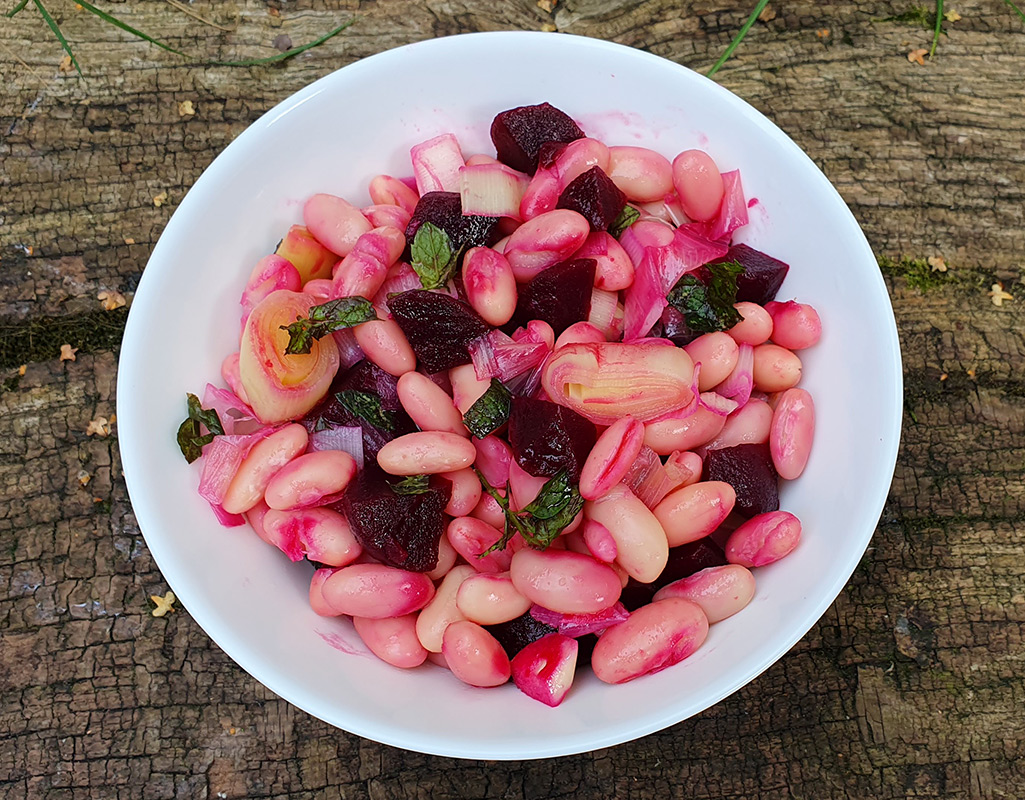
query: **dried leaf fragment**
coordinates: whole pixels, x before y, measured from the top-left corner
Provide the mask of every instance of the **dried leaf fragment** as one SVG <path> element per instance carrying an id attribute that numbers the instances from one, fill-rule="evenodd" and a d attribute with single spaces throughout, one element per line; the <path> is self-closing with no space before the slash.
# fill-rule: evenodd
<path id="1" fill-rule="evenodd" d="M 24 364 L 19 366 L 18 371 L 18 375 L 23 377 L 26 373 L 27 369 L 27 365 Z"/>
<path id="2" fill-rule="evenodd" d="M 126 305 L 126 299 L 121 292 L 104 290 L 98 293 L 97 299 L 101 301 L 103 308 L 108 311 L 111 311 Z"/>
<path id="3" fill-rule="evenodd" d="M 134 238 L 128 237 L 124 237 L 124 243 L 127 245 L 134 245 L 136 242 Z"/>
<path id="4" fill-rule="evenodd" d="M 87 485 L 90 481 L 92 477 L 90 473 L 85 470 L 80 470 L 76 477 L 79 482 L 83 487 Z"/>
<path id="5" fill-rule="evenodd" d="M 536 6 L 545 12 L 550 13 L 555 9 L 557 4 L 557 0 L 537 0 Z"/>
<path id="6" fill-rule="evenodd" d="M 73 68 L 71 57 L 69 55 L 65 55 L 61 60 L 58 67 L 59 72 L 66 74 L 71 72 Z"/>
<path id="7" fill-rule="evenodd" d="M 97 417 L 89 422 L 86 431 L 87 436 L 96 435 L 100 437 L 105 437 L 111 434 L 111 423 L 106 417 Z"/>
<path id="8" fill-rule="evenodd" d="M 826 28 L 816 30 L 816 36 L 821 39 L 827 38 L 830 34 L 830 29 Z"/>
<path id="9" fill-rule="evenodd" d="M 157 617 L 164 617 L 168 612 L 172 612 L 176 609 L 173 608 L 176 598 L 172 590 L 168 590 L 164 596 L 155 595 L 151 595 L 150 600 L 157 606 L 151 612 L 152 616 Z"/>
<path id="10" fill-rule="evenodd" d="M 60 361 L 77 361 L 76 354 L 79 348 L 74 348 L 69 344 L 62 344 L 60 350 Z"/>
<path id="11" fill-rule="evenodd" d="M 766 23 L 776 18 L 777 13 L 773 7 L 767 5 L 759 15 L 758 19 L 761 21 Z"/>
<path id="12" fill-rule="evenodd" d="M 944 18 L 949 22 L 956 22 L 962 19 L 962 16 L 955 10 L 951 9 L 944 13 Z"/>
<path id="13" fill-rule="evenodd" d="M 947 272 L 948 268 L 943 257 L 941 256 L 934 256 L 927 259 L 927 260 L 932 272 L 939 272 L 943 273 Z"/>
<path id="14" fill-rule="evenodd" d="M 906 55 L 909 62 L 918 64 L 921 66 L 925 66 L 924 56 L 928 54 L 928 50 L 923 48 L 921 49 L 916 49 L 911 51 Z"/>
<path id="15" fill-rule="evenodd" d="M 552 23 L 546 23 L 541 26 L 541 31 L 546 32 L 557 32 L 557 26 Z"/>
<path id="16" fill-rule="evenodd" d="M 1003 284 L 998 282 L 993 284 L 989 293 L 990 296 L 994 305 L 998 307 L 1002 307 L 1004 301 L 1013 301 L 1014 297 L 1009 293 L 1004 290 Z"/>
<path id="17" fill-rule="evenodd" d="M 166 190 L 153 197 L 152 201 L 155 207 L 160 207 L 168 201 L 168 194 Z"/>
<path id="18" fill-rule="evenodd" d="M 187 117 L 195 115 L 195 109 L 191 100 L 185 100 L 179 102 L 177 105 L 179 116 L 183 117 Z"/>

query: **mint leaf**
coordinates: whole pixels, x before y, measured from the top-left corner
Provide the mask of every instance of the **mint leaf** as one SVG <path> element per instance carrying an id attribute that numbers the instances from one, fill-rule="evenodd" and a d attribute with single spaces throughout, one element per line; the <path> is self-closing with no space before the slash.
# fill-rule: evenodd
<path id="1" fill-rule="evenodd" d="M 394 432 L 396 424 L 394 412 L 383 409 L 380 397 L 372 393 L 356 390 L 344 390 L 335 395 L 340 404 L 353 414 L 380 430 Z"/>
<path id="2" fill-rule="evenodd" d="M 319 339 L 334 331 L 355 326 L 364 322 L 377 319 L 376 312 L 371 302 L 365 298 L 356 296 L 336 299 L 324 304 L 311 307 L 307 318 L 299 318 L 291 324 L 280 328 L 289 332 L 290 341 L 284 352 L 290 355 L 310 353 L 313 340 Z"/>
<path id="3" fill-rule="evenodd" d="M 640 213 L 637 209 L 629 205 L 625 205 L 621 212 L 611 224 L 608 229 L 608 233 L 618 239 L 624 231 L 640 218 Z"/>
<path id="4" fill-rule="evenodd" d="M 734 307 L 737 293 L 737 277 L 744 273 L 744 267 L 736 261 L 705 265 L 711 277 L 707 285 L 692 273 L 685 274 L 668 294 L 667 301 L 682 314 L 688 327 L 696 332 L 709 332 L 727 330 L 744 319 Z"/>
<path id="5" fill-rule="evenodd" d="M 537 497 L 520 512 L 511 512 L 507 497 L 503 497 L 493 488 L 479 471 L 475 470 L 484 490 L 498 502 L 505 514 L 505 529 L 501 538 L 484 552 L 481 557 L 505 548 L 515 534 L 519 533 L 528 544 L 537 549 L 546 549 L 572 521 L 583 507 L 584 503 L 576 485 L 572 484 L 567 471 L 563 470 L 544 484 Z"/>
<path id="6" fill-rule="evenodd" d="M 424 222 L 417 230 L 410 248 L 411 252 L 411 266 L 420 278 L 423 289 L 436 289 L 445 286 L 452 277 L 457 262 L 458 254 L 453 248 L 449 235 L 439 227 L 430 222 Z"/>
<path id="7" fill-rule="evenodd" d="M 473 435 L 479 439 L 485 438 L 503 425 L 509 418 L 511 411 L 511 392 L 497 379 L 492 377 L 490 386 L 480 398 L 474 402 L 463 416 L 464 423 Z"/>
<path id="8" fill-rule="evenodd" d="M 177 434 L 177 441 L 180 449 L 188 463 L 192 463 L 202 455 L 202 447 L 212 442 L 215 436 L 224 434 L 224 430 L 216 410 L 212 409 L 202 409 L 199 398 L 195 395 L 187 392 L 187 400 L 188 416 L 179 427 Z M 200 424 L 207 426 L 209 433 L 205 435 L 201 434 Z"/>
<path id="9" fill-rule="evenodd" d="M 429 475 L 423 474 L 407 477 L 395 483 L 390 484 L 392 491 L 399 495 L 414 495 L 423 494 L 430 491 L 429 482 Z"/>

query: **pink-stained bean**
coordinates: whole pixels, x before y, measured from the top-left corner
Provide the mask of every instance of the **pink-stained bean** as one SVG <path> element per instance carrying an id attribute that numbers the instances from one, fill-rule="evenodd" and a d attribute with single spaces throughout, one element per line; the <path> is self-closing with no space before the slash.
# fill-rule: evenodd
<path id="1" fill-rule="evenodd" d="M 459 557 L 459 555 L 445 536 L 441 536 L 439 540 L 439 553 L 437 565 L 434 569 L 429 572 L 425 573 L 432 581 L 439 581 L 443 579 L 454 566 Z"/>
<path id="2" fill-rule="evenodd" d="M 712 533 L 728 517 L 736 502 L 736 493 L 731 485 L 722 481 L 701 481 L 676 490 L 665 497 L 652 511 L 664 530 L 670 546 L 674 547 L 700 539 Z"/>
<path id="3" fill-rule="evenodd" d="M 267 486 L 276 473 L 290 461 L 305 450 L 308 442 L 307 430 L 301 425 L 294 423 L 285 426 L 257 443 L 241 463 L 226 491 L 222 504 L 227 513 L 240 514 L 246 512 L 263 499 Z"/>
<path id="4" fill-rule="evenodd" d="M 585 555 L 566 551 L 538 551 L 525 548 L 514 553 L 510 569 L 511 577 L 518 591 L 533 602 L 560 613 L 595 613 L 609 608 L 618 601 L 622 588 L 619 576 L 611 567 Z"/>
<path id="5" fill-rule="evenodd" d="M 684 211 L 691 220 L 706 222 L 716 216 L 722 203 L 724 192 L 723 180 L 716 164 L 708 154 L 699 150 L 688 150 L 677 155 L 672 164 L 673 183 Z"/>
<path id="6" fill-rule="evenodd" d="M 282 541 L 296 543 L 309 560 L 335 567 L 342 567 L 355 561 L 362 554 L 362 548 L 353 534 L 346 518 L 341 514 L 326 508 L 308 508 L 310 509 L 287 510 L 270 509 L 263 518 L 264 529 L 268 536 Z"/>
<path id="7" fill-rule="evenodd" d="M 235 395 L 244 402 L 248 404 L 248 400 L 241 379 L 239 370 L 240 352 L 235 352 L 228 355 L 221 364 L 221 376 Z"/>
<path id="8" fill-rule="evenodd" d="M 497 436 L 492 435 L 482 439 L 473 439 L 477 454 L 475 465 L 487 481 L 494 487 L 504 487 L 509 479 L 509 474 L 513 460 L 512 450 L 506 442 Z"/>
<path id="9" fill-rule="evenodd" d="M 732 533 L 726 543 L 725 551 L 727 560 L 731 563 L 749 567 L 760 567 L 774 562 L 788 555 L 799 544 L 802 532 L 801 523 L 795 515 L 784 511 L 774 511 L 757 515 L 743 524 Z"/>
<path id="10" fill-rule="evenodd" d="M 500 164 L 501 162 L 494 158 L 485 154 L 474 154 L 466 158 L 466 166 L 473 166 L 493 164 Z"/>
<path id="11" fill-rule="evenodd" d="M 694 484 L 700 480 L 703 468 L 703 464 L 701 456 L 694 452 L 676 450 L 671 453 L 664 464 L 665 472 L 678 488 Z"/>
<path id="12" fill-rule="evenodd" d="M 776 344 L 766 343 L 754 348 L 753 380 L 755 389 L 768 393 L 781 392 L 794 386 L 800 381 L 803 367 L 800 358 L 789 350 Z"/>
<path id="13" fill-rule="evenodd" d="M 648 148 L 629 146 L 614 146 L 609 148 L 609 163 L 608 174 L 618 188 L 633 202 L 649 202 L 660 201 L 674 190 L 672 165 L 664 156 Z"/>
<path id="14" fill-rule="evenodd" d="M 378 464 L 388 474 L 405 476 L 451 472 L 468 467 L 473 464 L 476 454 L 475 446 L 466 438 L 457 434 L 440 431 L 424 431 L 406 434 L 388 442 L 379 450 L 377 458 Z"/>
<path id="15" fill-rule="evenodd" d="M 455 367 L 449 370 L 449 378 L 451 383 L 453 402 L 461 414 L 465 414 L 468 409 L 490 388 L 490 379 L 481 380 L 477 378 L 473 364 L 467 364 Z"/>
<path id="16" fill-rule="evenodd" d="M 575 323 L 564 330 L 555 342 L 555 349 L 574 343 L 603 342 L 607 341 L 605 333 L 594 325 L 585 321 Z"/>
<path id="17" fill-rule="evenodd" d="M 502 326 L 512 318 L 517 302 L 517 290 L 515 276 L 508 260 L 504 255 L 486 247 L 474 247 L 467 251 L 464 257 L 462 267 L 462 276 L 468 302 L 489 325 Z"/>
<path id="18" fill-rule="evenodd" d="M 435 595 L 434 585 L 426 575 L 379 564 L 364 563 L 342 567 L 324 582 L 321 589 L 325 603 L 339 614 L 377 618 L 402 616 L 424 608 Z"/>
<path id="19" fill-rule="evenodd" d="M 565 549 L 574 552 L 589 556 L 594 556 L 586 545 L 581 532 L 582 528 L 570 533 L 563 533 L 557 538 L 565 544 Z M 602 562 L 603 559 L 596 559 Z"/>
<path id="20" fill-rule="evenodd" d="M 773 332 L 773 320 L 769 312 L 764 308 L 755 303 L 744 301 L 734 303 L 734 307 L 744 318 L 726 332 L 739 344 L 759 345 L 769 340 Z"/>
<path id="21" fill-rule="evenodd" d="M 521 468 L 516 462 L 512 461 L 510 465 L 508 478 L 511 500 L 510 504 L 513 511 L 520 511 L 535 499 L 546 482 L 546 478 L 531 475 Z"/>
<path id="22" fill-rule="evenodd" d="M 597 231 L 589 234 L 583 244 L 572 257 L 577 258 L 593 258 L 596 262 L 595 287 L 608 291 L 618 291 L 629 287 L 634 280 L 635 267 L 626 251 L 615 238 L 605 231 Z"/>
<path id="23" fill-rule="evenodd" d="M 590 231 L 590 226 L 587 220 L 577 212 L 565 209 L 557 209 L 539 215 L 525 222 L 510 235 L 504 254 L 510 265 L 517 281 L 526 282 L 543 270 L 571 256 L 585 241 Z"/>
<path id="24" fill-rule="evenodd" d="M 611 627 L 600 637 L 592 653 L 591 666 L 596 676 L 604 682 L 612 684 L 623 683 L 646 674 L 657 672 L 681 661 L 698 649 L 707 637 L 708 621 L 700 607 L 691 601 L 678 598 L 668 598 L 637 608 L 627 620 Z"/>
<path id="25" fill-rule="evenodd" d="M 261 539 L 276 547 L 278 546 L 278 542 L 269 538 L 263 526 L 263 520 L 270 509 L 262 499 L 244 514 L 246 520 Z"/>
<path id="26" fill-rule="evenodd" d="M 372 179 L 369 185 L 369 194 L 374 204 L 385 204 L 398 206 L 412 216 L 419 199 L 415 191 L 400 180 L 387 175 L 379 175 Z"/>
<path id="27" fill-rule="evenodd" d="M 442 473 L 442 477 L 448 479 L 452 485 L 449 502 L 443 510 L 452 517 L 469 515 L 478 503 L 482 492 L 482 487 L 478 478 L 471 468 L 446 473 Z"/>
<path id="28" fill-rule="evenodd" d="M 302 508 L 318 505 L 323 498 L 344 490 L 356 472 L 356 463 L 350 454 L 339 450 L 325 450 L 299 455 L 279 470 L 268 482 L 264 495 L 265 502 L 272 509 L 284 510 Z"/>
<path id="29" fill-rule="evenodd" d="M 443 653 L 450 671 L 461 681 L 475 687 L 488 688 L 502 685 L 509 680 L 511 673 L 510 661 L 505 651 L 495 638 L 481 626 L 467 620 L 461 620 L 446 627 L 443 638 Z"/>
<path id="30" fill-rule="evenodd" d="M 811 451 L 815 428 L 815 412 L 812 397 L 805 389 L 792 388 L 783 392 L 779 397 L 772 415 L 768 438 L 773 463 L 780 477 L 789 480 L 795 479 L 803 473 Z"/>
<path id="31" fill-rule="evenodd" d="M 530 609 L 532 603 L 517 591 L 508 573 L 501 574 L 477 574 L 464 580 L 457 591 L 456 604 L 458 609 L 468 621 L 483 625 L 493 625 L 509 621 L 522 615 Z"/>
<path id="32" fill-rule="evenodd" d="M 539 168 L 529 182 L 521 201 L 519 210 L 521 219 L 530 220 L 544 213 L 550 212 L 556 206 L 562 187 L 556 174 L 552 169 Z"/>
<path id="33" fill-rule="evenodd" d="M 602 142 L 596 139 L 588 138 L 582 138 L 569 143 L 556 156 L 553 169 L 558 178 L 561 190 L 569 185 L 575 178 L 597 165 L 603 172 L 608 172 L 610 157 L 610 149 Z"/>
<path id="34" fill-rule="evenodd" d="M 467 565 L 459 565 L 452 568 L 443 579 L 430 603 L 423 608 L 416 622 L 416 633 L 421 644 L 430 652 L 438 653 L 442 652 L 444 631 L 451 623 L 465 619 L 456 604 L 457 592 L 462 582 L 471 576 L 477 574 L 473 568 Z"/>
<path id="35" fill-rule="evenodd" d="M 630 574 L 617 562 L 613 562 L 609 565 L 619 578 L 621 589 L 625 589 L 630 580 Z"/>
<path id="36" fill-rule="evenodd" d="M 404 233 L 397 228 L 383 227 L 374 229 L 359 237 L 353 248 L 334 269 L 332 280 L 334 296 L 338 298 L 353 296 L 373 298 L 381 288 L 392 265 L 396 263 L 404 250 L 406 243 Z"/>
<path id="37" fill-rule="evenodd" d="M 676 450 L 689 451 L 701 446 L 715 438 L 725 426 L 726 417 L 716 414 L 700 405 L 692 414 L 678 418 L 670 418 L 645 424 L 644 444 L 660 455 L 669 455 Z"/>
<path id="38" fill-rule="evenodd" d="M 322 589 L 324 582 L 338 570 L 337 568 L 321 568 L 316 570 L 311 580 L 309 594 L 309 599 L 311 607 L 315 613 L 321 616 L 330 617 L 339 616 L 339 613 L 326 603 L 323 597 Z"/>
<path id="39" fill-rule="evenodd" d="M 746 567 L 734 564 L 706 568 L 692 575 L 669 584 L 659 590 L 652 599 L 656 602 L 673 596 L 699 604 L 710 624 L 718 622 L 737 613 L 749 604 L 755 593 L 755 578 Z"/>
<path id="40" fill-rule="evenodd" d="M 352 620 L 357 633 L 373 654 L 387 663 L 400 668 L 409 669 L 419 666 L 426 660 L 428 652 L 420 643 L 416 635 L 416 614 L 409 614 L 394 618 L 378 619 L 356 616 Z"/>
<path id="41" fill-rule="evenodd" d="M 682 348 L 691 356 L 695 364 L 700 363 L 701 367 L 697 383 L 701 392 L 708 391 L 730 376 L 737 363 L 739 355 L 739 345 L 727 332 L 717 331 L 704 334 Z"/>
<path id="42" fill-rule="evenodd" d="M 504 254 L 506 245 L 508 244 L 509 235 L 507 235 L 497 241 L 491 248 L 491 249 L 500 254 Z"/>
<path id="43" fill-rule="evenodd" d="M 585 518 L 582 529 L 582 538 L 588 550 L 594 558 L 604 563 L 611 563 L 616 560 L 618 552 L 616 541 L 607 527 L 597 521 Z"/>
<path id="44" fill-rule="evenodd" d="M 411 218 L 411 214 L 400 206 L 387 204 L 376 204 L 362 208 L 361 212 L 375 228 L 386 226 L 405 230 Z"/>
<path id="45" fill-rule="evenodd" d="M 634 223 L 629 229 L 641 246 L 659 248 L 667 246 L 673 242 L 674 236 L 673 229 L 670 225 L 654 220 L 645 220 Z"/>
<path id="46" fill-rule="evenodd" d="M 342 198 L 327 194 L 315 194 L 306 201 L 303 211 L 304 224 L 317 241 L 339 256 L 344 257 L 352 251 L 358 238 L 372 229 L 372 225 L 363 215 L 358 208 Z"/>
<path id="47" fill-rule="evenodd" d="M 773 324 L 771 338 L 776 344 L 791 350 L 798 350 L 810 347 L 819 341 L 822 329 L 820 317 L 812 306 L 791 301 L 777 302 L 766 303 L 765 309 L 771 316 Z"/>
<path id="48" fill-rule="evenodd" d="M 303 287 L 302 291 L 320 300 L 325 302 L 334 298 L 334 285 L 332 279 L 313 279 L 306 282 Z"/>
<path id="49" fill-rule="evenodd" d="M 427 662 L 447 670 L 449 669 L 447 662 L 445 659 L 443 654 L 439 652 L 435 653 L 435 652 L 428 651 Z"/>
<path id="50" fill-rule="evenodd" d="M 530 320 L 527 324 L 526 328 L 520 328 L 515 331 L 513 337 L 515 341 L 525 340 L 526 341 L 544 343 L 550 350 L 554 348 L 555 344 L 555 335 L 554 330 L 550 324 L 542 320 Z"/>
<path id="51" fill-rule="evenodd" d="M 508 571 L 513 554 L 507 548 L 483 555 L 488 549 L 499 541 L 502 535 L 500 530 L 477 518 L 470 516 L 454 518 L 449 524 L 446 531 L 446 537 L 455 550 L 460 554 L 475 571 L 483 573 L 499 573 Z"/>
<path id="52" fill-rule="evenodd" d="M 601 434 L 584 463 L 579 480 L 579 491 L 584 500 L 596 500 L 604 495 L 621 482 L 633 464 L 641 450 L 644 438 L 644 425 L 628 415 L 616 421 Z"/>
<path id="53" fill-rule="evenodd" d="M 422 431 L 441 431 L 468 437 L 469 433 L 463 423 L 462 416 L 456 408 L 450 396 L 430 378 L 417 372 L 407 372 L 402 374 L 397 383 L 397 395 L 402 407 Z"/>
<path id="54" fill-rule="evenodd" d="M 588 501 L 585 505 L 584 512 L 587 519 L 600 523 L 609 531 L 616 544 L 616 562 L 632 577 L 642 583 L 651 583 L 661 574 L 667 564 L 669 543 L 659 521 L 648 507 L 624 484 L 619 484 L 603 495 L 600 499 Z"/>
<path id="55" fill-rule="evenodd" d="M 706 450 L 720 449 L 743 444 L 763 443 L 769 440 L 770 427 L 773 419 L 773 410 L 765 401 L 751 399 L 743 406 L 727 416 L 725 425 L 720 433 L 705 446 Z"/>
<path id="56" fill-rule="evenodd" d="M 482 493 L 480 500 L 469 516 L 483 521 L 496 530 L 503 528 L 505 523 L 505 514 L 503 509 L 493 497 L 487 493 Z M 496 489 L 500 494 L 504 496 L 505 492 L 501 489 Z"/>

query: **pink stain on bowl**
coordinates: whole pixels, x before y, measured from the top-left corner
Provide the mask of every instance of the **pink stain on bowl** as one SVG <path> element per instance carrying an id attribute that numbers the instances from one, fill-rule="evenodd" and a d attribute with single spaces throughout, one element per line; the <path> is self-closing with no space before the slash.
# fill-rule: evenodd
<path id="1" fill-rule="evenodd" d="M 371 655 L 366 649 L 353 645 L 341 635 L 335 632 L 326 632 L 317 630 L 315 631 L 322 640 L 335 649 L 349 655 L 368 656 Z"/>

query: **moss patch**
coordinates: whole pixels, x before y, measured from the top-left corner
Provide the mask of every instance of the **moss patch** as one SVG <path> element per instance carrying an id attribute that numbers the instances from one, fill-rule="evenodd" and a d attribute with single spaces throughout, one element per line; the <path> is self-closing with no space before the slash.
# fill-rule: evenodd
<path id="1" fill-rule="evenodd" d="M 0 324 L 0 369 L 7 369 L 29 363 L 56 359 L 60 356 L 61 345 L 68 344 L 78 349 L 80 354 L 93 352 L 119 349 L 128 315 L 128 307 L 123 307 L 112 311 L 101 310 L 78 315 L 36 318 L 13 324 Z"/>

